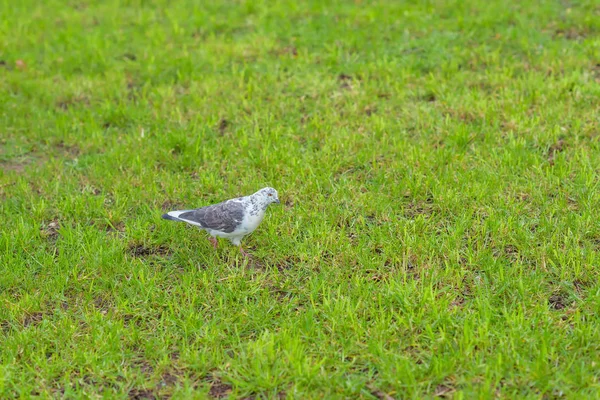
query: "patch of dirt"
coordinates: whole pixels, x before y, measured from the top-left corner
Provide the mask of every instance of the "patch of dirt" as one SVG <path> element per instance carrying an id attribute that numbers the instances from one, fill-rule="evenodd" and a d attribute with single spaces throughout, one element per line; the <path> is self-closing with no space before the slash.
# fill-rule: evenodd
<path id="1" fill-rule="evenodd" d="M 80 155 L 81 153 L 80 147 L 74 144 L 67 144 L 63 141 L 61 139 L 61 141 L 55 144 L 54 147 L 60 151 L 62 153 L 68 155 L 72 157 L 76 157 Z"/>
<path id="2" fill-rule="evenodd" d="M 22 173 L 28 165 L 29 165 L 33 162 L 30 158 L 20 157 L 16 159 L 6 160 L 0 160 L 0 168 L 4 171 L 13 171 L 17 173 Z"/>
<path id="3" fill-rule="evenodd" d="M 108 221 L 107 225 L 106 226 L 106 231 L 109 232 L 119 232 L 121 233 L 125 231 L 125 225 L 123 221 L 120 221 L 115 223 Z"/>
<path id="4" fill-rule="evenodd" d="M 211 386 L 209 392 L 209 396 L 214 399 L 219 399 L 227 397 L 230 393 L 232 389 L 231 385 L 223 382 L 217 378 L 212 378 L 211 382 Z"/>
<path id="5" fill-rule="evenodd" d="M 600 63 L 596 63 L 592 68 L 592 73 L 595 78 L 596 82 L 600 83 Z"/>
<path id="6" fill-rule="evenodd" d="M 435 102 L 437 99 L 436 94 L 432 92 L 428 92 L 420 96 L 419 95 L 419 99 L 422 101 L 429 102 Z"/>
<path id="7" fill-rule="evenodd" d="M 501 120 L 500 126 L 503 132 L 512 132 L 516 131 L 518 127 L 517 123 L 513 120 L 508 120 L 510 121 L 503 120 L 502 122 Z"/>
<path id="8" fill-rule="evenodd" d="M 220 134 L 224 136 L 225 132 L 230 125 L 230 122 L 224 118 L 221 118 L 218 125 L 218 129 Z"/>
<path id="9" fill-rule="evenodd" d="M 513 263 L 517 260 L 519 256 L 519 252 L 516 246 L 512 245 L 507 245 L 502 248 L 493 247 L 492 254 L 495 258 L 499 258 L 503 257 L 507 259 L 509 262 Z"/>
<path id="10" fill-rule="evenodd" d="M 245 251 L 247 251 L 248 255 L 245 259 L 247 260 L 247 266 L 250 268 L 257 270 L 264 270 L 266 266 L 262 259 L 254 255 L 255 248 L 253 247 L 248 247 L 250 246 L 244 248 Z M 242 254 L 239 255 L 243 258 Z"/>
<path id="11" fill-rule="evenodd" d="M 390 258 L 386 258 L 384 262 L 384 266 L 387 268 L 394 269 L 398 268 L 398 264 L 399 265 L 396 260 Z"/>
<path id="12" fill-rule="evenodd" d="M 395 400 L 393 397 L 372 385 L 373 384 L 368 384 L 367 387 L 371 394 L 375 397 L 380 400 Z"/>
<path id="13" fill-rule="evenodd" d="M 102 296 L 96 296 L 93 301 L 93 304 L 96 309 L 100 311 L 101 314 L 106 315 L 108 312 L 112 307 L 112 301 Z"/>
<path id="14" fill-rule="evenodd" d="M 203 39 L 207 37 L 207 31 L 206 33 L 202 28 L 194 30 L 194 31 L 191 36 L 196 39 Z"/>
<path id="15" fill-rule="evenodd" d="M 293 256 L 288 256 L 276 264 L 277 269 L 281 272 L 291 269 L 298 265 L 301 261 L 301 260 L 298 256 L 292 255 Z"/>
<path id="16" fill-rule="evenodd" d="M 295 58 L 298 54 L 297 48 L 294 46 L 288 46 L 282 49 L 285 55 L 286 54 L 291 55 Z"/>
<path id="17" fill-rule="evenodd" d="M 354 79 L 352 76 L 342 73 L 338 76 L 338 80 L 340 83 L 340 87 L 343 89 L 352 89 L 352 82 Z"/>
<path id="18" fill-rule="evenodd" d="M 407 258 L 405 262 L 403 262 L 403 268 L 406 273 L 410 275 L 416 275 L 418 278 L 418 272 L 419 260 L 418 260 L 416 255 L 412 254 L 410 254 Z"/>
<path id="19" fill-rule="evenodd" d="M 61 386 L 57 388 L 50 388 L 50 390 L 55 396 L 60 398 L 64 398 L 65 391 L 66 391 L 65 387 Z"/>
<path id="20" fill-rule="evenodd" d="M 156 395 L 154 394 L 152 390 L 148 389 L 140 389 L 134 388 L 129 391 L 128 396 L 129 399 L 134 400 L 157 399 Z"/>
<path id="21" fill-rule="evenodd" d="M 554 310 L 561 310 L 567 307 L 569 303 L 568 297 L 565 295 L 561 293 L 557 293 L 552 295 L 551 295 L 548 301 L 550 308 Z"/>
<path id="22" fill-rule="evenodd" d="M 335 257 L 333 253 L 332 252 L 328 250 L 325 250 L 321 252 L 321 260 L 325 262 L 331 262 L 334 258 Z"/>
<path id="23" fill-rule="evenodd" d="M 51 220 L 51 221 L 44 223 L 40 229 L 40 234 L 41 232 L 42 236 L 50 240 L 54 241 L 58 238 L 59 234 L 60 226 L 59 221 L 56 219 Z"/>
<path id="24" fill-rule="evenodd" d="M 455 388 L 452 386 L 448 384 L 441 384 L 436 387 L 434 394 L 434 397 L 449 398 L 452 393 L 455 392 Z"/>
<path id="25" fill-rule="evenodd" d="M 346 235 L 351 243 L 354 244 L 355 244 L 358 238 L 358 236 L 355 232 L 349 231 L 346 234 Z M 377 247 L 375 251 L 377 252 Z"/>
<path id="26" fill-rule="evenodd" d="M 573 211 L 579 211 L 579 204 L 575 198 L 568 196 L 567 199 L 567 204 L 569 209 Z"/>
<path id="27" fill-rule="evenodd" d="M 44 315 L 42 312 L 32 312 L 34 313 L 29 313 L 24 317 L 23 321 L 23 325 L 24 327 L 35 326 L 39 325 L 43 319 Z"/>
<path id="28" fill-rule="evenodd" d="M 100 189 L 92 186 L 89 186 L 84 189 L 84 190 L 90 193 L 95 196 L 97 196 L 101 194 L 102 192 Z"/>
<path id="29" fill-rule="evenodd" d="M 515 198 L 519 201 L 525 202 L 529 202 L 531 198 L 531 197 L 528 193 L 522 192 L 520 192 L 515 195 Z"/>
<path id="30" fill-rule="evenodd" d="M 509 260 L 514 261 L 518 258 L 519 252 L 516 246 L 512 245 L 506 245 L 504 248 L 504 253 Z"/>
<path id="31" fill-rule="evenodd" d="M 465 304 L 465 300 L 464 297 L 460 296 L 457 296 L 450 304 L 450 310 L 456 309 L 459 308 L 463 308 L 461 307 Z"/>
<path id="32" fill-rule="evenodd" d="M 297 48 L 294 46 L 287 46 L 277 49 L 272 50 L 272 54 L 279 56 L 281 56 L 288 55 L 293 57 L 297 57 L 298 53 Z"/>
<path id="33" fill-rule="evenodd" d="M 552 167 L 553 167 L 556 154 L 560 153 L 564 151 L 566 146 L 565 140 L 561 138 L 554 144 L 549 147 L 547 154 L 547 160 Z"/>
<path id="34" fill-rule="evenodd" d="M 385 282 L 389 279 L 389 274 L 390 273 L 377 270 L 368 270 L 370 271 L 366 271 L 366 277 L 367 277 L 372 281 L 376 283 L 383 282 L 381 281 Z M 396 267 L 392 265 L 389 260 L 386 260 L 385 264 L 383 264 L 387 267 L 395 268 Z"/>
<path id="35" fill-rule="evenodd" d="M 178 376 L 170 373 L 170 372 L 166 372 L 162 374 L 161 379 L 160 385 L 163 387 L 170 386 L 176 386 L 176 385 L 179 380 Z"/>
<path id="36" fill-rule="evenodd" d="M 596 251 L 600 251 L 600 236 L 594 236 L 589 239 L 591 243 Z"/>
<path id="37" fill-rule="evenodd" d="M 560 28 L 556 29 L 553 34 L 553 38 L 563 38 L 569 40 L 581 40 L 586 38 L 593 33 L 590 29 L 579 29 L 575 27 L 569 27 L 564 29 Z"/>
<path id="38" fill-rule="evenodd" d="M 82 379 L 85 384 L 88 385 L 96 385 L 98 382 L 93 376 L 89 375 L 85 374 Z"/>
<path id="39" fill-rule="evenodd" d="M 447 108 L 443 114 L 445 118 L 446 117 L 452 119 L 461 121 L 467 124 L 474 124 L 479 123 L 483 120 L 483 116 L 475 113 L 474 111 L 455 109 Z"/>
<path id="40" fill-rule="evenodd" d="M 90 104 L 89 100 L 86 96 L 82 95 L 75 96 L 61 99 L 56 102 L 56 107 L 64 111 L 68 111 L 72 107 L 81 104 L 87 106 Z"/>
<path id="41" fill-rule="evenodd" d="M 2 320 L 4 321 L 0 321 L 0 332 L 1 332 L 5 333 L 10 331 L 11 329 L 11 325 L 9 321 L 7 320 Z"/>
<path id="42" fill-rule="evenodd" d="M 133 325 L 137 327 L 141 327 L 142 325 L 142 317 L 133 314 L 127 313 L 122 315 L 122 318 L 126 326 L 131 326 Z"/>
<path id="43" fill-rule="evenodd" d="M 421 200 L 412 201 L 405 206 L 404 211 L 404 215 L 406 218 L 413 219 L 420 215 L 429 216 L 434 213 L 434 207 L 432 198 L 428 197 L 425 201 Z"/>
<path id="44" fill-rule="evenodd" d="M 293 208 L 295 204 L 294 199 L 292 196 L 286 196 L 286 198 L 283 203 L 286 209 L 288 209 Z"/>
<path id="45" fill-rule="evenodd" d="M 373 105 L 369 106 L 366 106 L 364 109 L 365 114 L 368 116 L 370 116 L 376 113 L 377 111 L 377 107 Z"/>
<path id="46" fill-rule="evenodd" d="M 367 215 L 364 218 L 366 225 L 382 226 L 383 225 L 388 222 L 389 222 L 388 218 L 384 216 L 380 217 L 376 214 L 372 213 Z"/>
<path id="47" fill-rule="evenodd" d="M 383 249 L 383 245 L 382 245 L 378 243 L 373 247 L 373 252 L 375 252 L 375 254 L 380 254 L 380 255 L 384 253 Z"/>
<path id="48" fill-rule="evenodd" d="M 141 83 L 137 81 L 135 77 L 128 74 L 126 79 L 127 85 L 127 97 L 130 101 L 134 102 L 138 99 L 141 88 Z M 144 131 L 142 127 L 141 132 L 141 137 L 144 137 Z"/>
<path id="49" fill-rule="evenodd" d="M 480 80 L 480 81 L 471 82 L 466 85 L 470 88 L 479 90 L 488 94 L 492 94 L 496 89 L 496 87 L 490 83 L 484 80 Z"/>
<path id="50" fill-rule="evenodd" d="M 287 398 L 287 394 L 285 391 L 281 391 L 277 393 L 274 398 L 279 400 Z M 251 396 L 248 396 L 240 399 L 243 400 L 253 400 L 257 399 L 257 396 L 253 395 L 249 395 Z"/>
<path id="51" fill-rule="evenodd" d="M 154 255 L 166 255 L 170 254 L 170 249 L 166 246 L 160 245 L 153 247 L 147 247 L 142 244 L 134 243 L 129 245 L 127 253 L 134 257 L 146 257 Z"/>
<path id="52" fill-rule="evenodd" d="M 576 279 L 573 281 L 573 285 L 576 291 L 580 293 L 590 286 L 590 282 L 585 281 L 578 279 Z"/>
<path id="53" fill-rule="evenodd" d="M 135 368 L 136 368 L 140 370 L 140 371 L 143 375 L 147 376 L 151 375 L 154 371 L 154 369 L 148 360 L 144 359 L 138 359 L 133 362 L 134 369 Z"/>

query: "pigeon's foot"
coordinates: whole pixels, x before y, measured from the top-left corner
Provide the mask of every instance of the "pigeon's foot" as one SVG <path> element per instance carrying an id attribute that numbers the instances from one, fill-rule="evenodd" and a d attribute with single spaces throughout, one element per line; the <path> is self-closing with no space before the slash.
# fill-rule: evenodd
<path id="1" fill-rule="evenodd" d="M 215 249 L 218 247 L 218 240 L 214 237 L 210 237 L 209 240 L 212 244 Z"/>
<path id="2" fill-rule="evenodd" d="M 240 244 L 239 248 L 241 253 L 244 257 L 249 258 L 250 256 L 250 254 L 245 251 L 244 250 Z"/>

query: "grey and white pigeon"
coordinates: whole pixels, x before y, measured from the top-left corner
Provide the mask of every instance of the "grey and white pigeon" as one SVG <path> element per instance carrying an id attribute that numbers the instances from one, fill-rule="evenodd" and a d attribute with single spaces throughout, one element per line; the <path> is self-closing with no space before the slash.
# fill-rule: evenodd
<path id="1" fill-rule="evenodd" d="M 263 220 L 267 207 L 273 203 L 280 203 L 277 191 L 270 187 L 266 187 L 251 195 L 228 200 L 217 204 L 189 210 L 171 211 L 161 216 L 165 219 L 184 222 L 198 227 L 208 232 L 213 247 L 217 248 L 217 237 L 228 238 L 232 244 L 239 246 L 241 252 L 244 256 L 248 256 L 241 246 L 241 241 L 243 237 L 253 232 Z"/>

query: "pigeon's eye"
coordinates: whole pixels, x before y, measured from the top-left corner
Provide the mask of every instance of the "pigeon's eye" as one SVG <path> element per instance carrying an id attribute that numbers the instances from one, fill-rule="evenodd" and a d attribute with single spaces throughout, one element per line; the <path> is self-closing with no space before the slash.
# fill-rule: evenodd
<path id="1" fill-rule="evenodd" d="M 270 197 L 273 195 L 270 193 L 267 195 Z"/>

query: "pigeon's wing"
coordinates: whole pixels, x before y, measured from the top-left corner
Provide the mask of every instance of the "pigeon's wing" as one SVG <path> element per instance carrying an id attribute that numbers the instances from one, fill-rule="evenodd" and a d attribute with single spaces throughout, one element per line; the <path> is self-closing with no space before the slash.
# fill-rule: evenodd
<path id="1" fill-rule="evenodd" d="M 177 216 L 178 219 L 200 226 L 203 228 L 214 230 L 226 233 L 232 233 L 241 223 L 245 214 L 245 210 L 244 206 L 240 201 L 230 200 L 218 204 L 184 212 Z"/>

